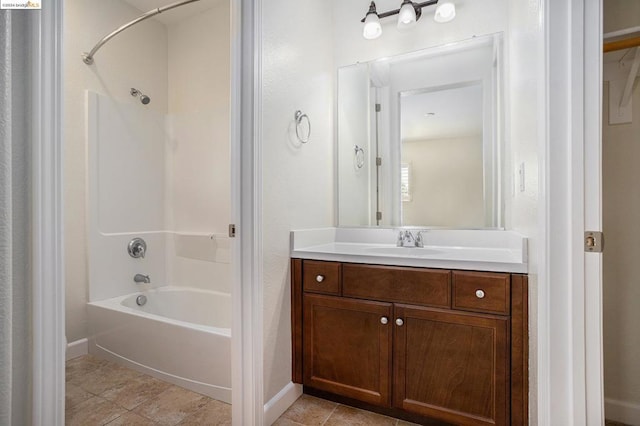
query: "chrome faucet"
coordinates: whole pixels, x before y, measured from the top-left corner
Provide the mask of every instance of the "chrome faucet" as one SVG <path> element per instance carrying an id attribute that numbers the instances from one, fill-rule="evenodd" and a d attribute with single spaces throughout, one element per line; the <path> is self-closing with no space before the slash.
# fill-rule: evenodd
<path id="1" fill-rule="evenodd" d="M 151 283 L 149 275 L 137 274 L 134 277 L 134 282 L 139 283 Z"/>
<path id="2" fill-rule="evenodd" d="M 415 235 L 409 230 L 400 230 L 398 236 L 396 245 L 399 247 L 420 247 L 420 248 L 424 247 L 424 238 L 422 234 L 425 231 L 417 231 L 417 234 Z"/>
<path id="3" fill-rule="evenodd" d="M 144 258 L 146 252 L 147 246 L 145 241 L 141 238 L 134 238 L 129 242 L 128 247 L 128 252 L 131 257 L 136 258 Z"/>

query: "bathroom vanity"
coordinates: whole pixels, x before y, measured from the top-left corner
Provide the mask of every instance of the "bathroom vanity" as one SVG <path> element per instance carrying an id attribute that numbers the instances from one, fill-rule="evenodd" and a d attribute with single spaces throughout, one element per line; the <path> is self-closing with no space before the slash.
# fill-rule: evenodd
<path id="1" fill-rule="evenodd" d="M 331 231 L 304 231 L 292 236 L 292 315 L 293 381 L 304 385 L 304 392 L 425 424 L 494 425 L 527 425 L 527 277 L 522 272 L 526 266 L 526 240 L 493 231 L 446 231 L 427 233 L 427 239 L 438 244 L 405 251 L 374 241 L 386 239 L 392 230 L 335 230 L 332 238 Z M 464 237 L 471 245 L 466 247 L 460 245 L 455 232 L 467 233 Z M 474 260 L 470 253 L 465 261 L 458 251 L 466 249 L 479 252 Z M 480 252 L 489 252 L 493 262 L 479 260 Z M 448 238 L 452 245 L 442 245 Z M 504 259 L 497 255 L 502 250 Z"/>

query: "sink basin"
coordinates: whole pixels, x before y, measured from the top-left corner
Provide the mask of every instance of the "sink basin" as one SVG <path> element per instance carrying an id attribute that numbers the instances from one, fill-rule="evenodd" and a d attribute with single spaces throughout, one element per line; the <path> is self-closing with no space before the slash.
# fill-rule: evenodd
<path id="1" fill-rule="evenodd" d="M 364 249 L 365 252 L 367 252 L 378 255 L 402 256 L 417 257 L 426 257 L 436 255 L 443 252 L 437 250 L 428 248 L 410 247 L 384 246 L 379 247 L 369 247 Z"/>

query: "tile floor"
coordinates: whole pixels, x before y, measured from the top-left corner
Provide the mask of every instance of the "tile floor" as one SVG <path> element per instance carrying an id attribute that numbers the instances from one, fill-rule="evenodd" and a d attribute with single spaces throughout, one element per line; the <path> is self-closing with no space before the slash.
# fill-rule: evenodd
<path id="1" fill-rule="evenodd" d="M 164 425 L 168 426 L 179 425 L 201 425 L 214 426 L 231 425 L 231 405 L 210 398 L 101 359 L 89 355 L 66 361 L 66 425 L 79 425 L 83 426 L 104 425 L 114 426 L 119 425 L 135 426 L 154 425 Z"/>
<path id="2" fill-rule="evenodd" d="M 214 426 L 231 425 L 231 406 L 227 404 L 104 360 L 88 355 L 67 361 L 66 366 L 66 425 L 91 426 L 95 425 L 126 426 L 166 425 L 195 426 Z M 414 426 L 415 424 L 303 394 L 276 422 L 273 426 Z M 606 426 L 627 426 L 607 420 Z"/>
<path id="3" fill-rule="evenodd" d="M 207 426 L 231 425 L 231 406 L 194 392 L 176 386 L 105 360 L 89 355 L 66 361 L 66 426 L 78 425 L 83 426 L 104 425 L 115 426 L 119 425 L 136 426 L 154 425 Z M 306 395 L 302 395 L 273 425 L 286 426 L 333 426 L 337 425 L 390 426 L 409 426 L 414 424 Z"/>
<path id="4" fill-rule="evenodd" d="M 364 426 L 414 426 L 415 424 L 371 412 L 358 409 L 348 406 L 307 395 L 303 395 L 275 422 L 273 426 L 336 426 L 341 425 Z"/>

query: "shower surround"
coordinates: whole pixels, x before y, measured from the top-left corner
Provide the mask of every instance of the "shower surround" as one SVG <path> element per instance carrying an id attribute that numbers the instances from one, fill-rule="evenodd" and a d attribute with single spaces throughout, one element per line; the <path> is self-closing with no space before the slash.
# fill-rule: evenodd
<path id="1" fill-rule="evenodd" d="M 66 244 L 80 248 L 85 240 L 87 249 L 68 266 L 72 278 L 80 274 L 83 263 L 88 266 L 86 285 L 81 293 L 74 282 L 68 289 L 70 313 L 82 321 L 68 321 L 68 335 L 70 342 L 87 336 L 91 352 L 224 401 L 230 401 L 230 304 L 231 282 L 230 243 L 226 233 L 230 218 L 229 98 L 230 64 L 229 3 L 224 1 L 201 1 L 211 8 L 160 23 L 152 19 L 123 33 L 102 48 L 94 65 L 86 65 L 76 55 L 69 59 L 69 99 L 83 100 L 85 110 L 68 123 L 72 142 L 68 148 L 85 160 L 82 176 L 86 176 L 86 227 L 80 222 L 68 225 L 71 236 Z M 70 6 L 70 28 L 79 28 L 83 40 L 72 38 L 68 50 L 87 50 L 86 40 L 94 40 L 91 22 L 104 34 L 136 16 L 122 11 L 133 8 L 118 0 L 112 3 L 84 0 Z M 142 308 L 134 311 L 125 300 L 136 300 L 137 295 L 146 295 L 150 307 L 158 302 L 164 307 L 150 314 Z M 126 249 L 133 238 L 144 238 L 147 247 L 144 257 L 132 258 Z M 194 321 L 188 317 L 195 310 L 215 310 L 217 321 Z M 75 131 L 84 118 L 83 153 L 78 152 Z M 74 208 L 84 200 L 78 195 L 67 202 Z M 135 274 L 149 276 L 149 282 L 134 282 Z M 89 296 L 82 308 L 76 305 L 85 294 Z M 181 343 L 170 349 L 170 341 Z M 136 53 L 141 60 L 129 60 Z M 83 98 L 74 98 L 80 90 Z M 86 239 L 78 238 L 85 231 Z"/>

